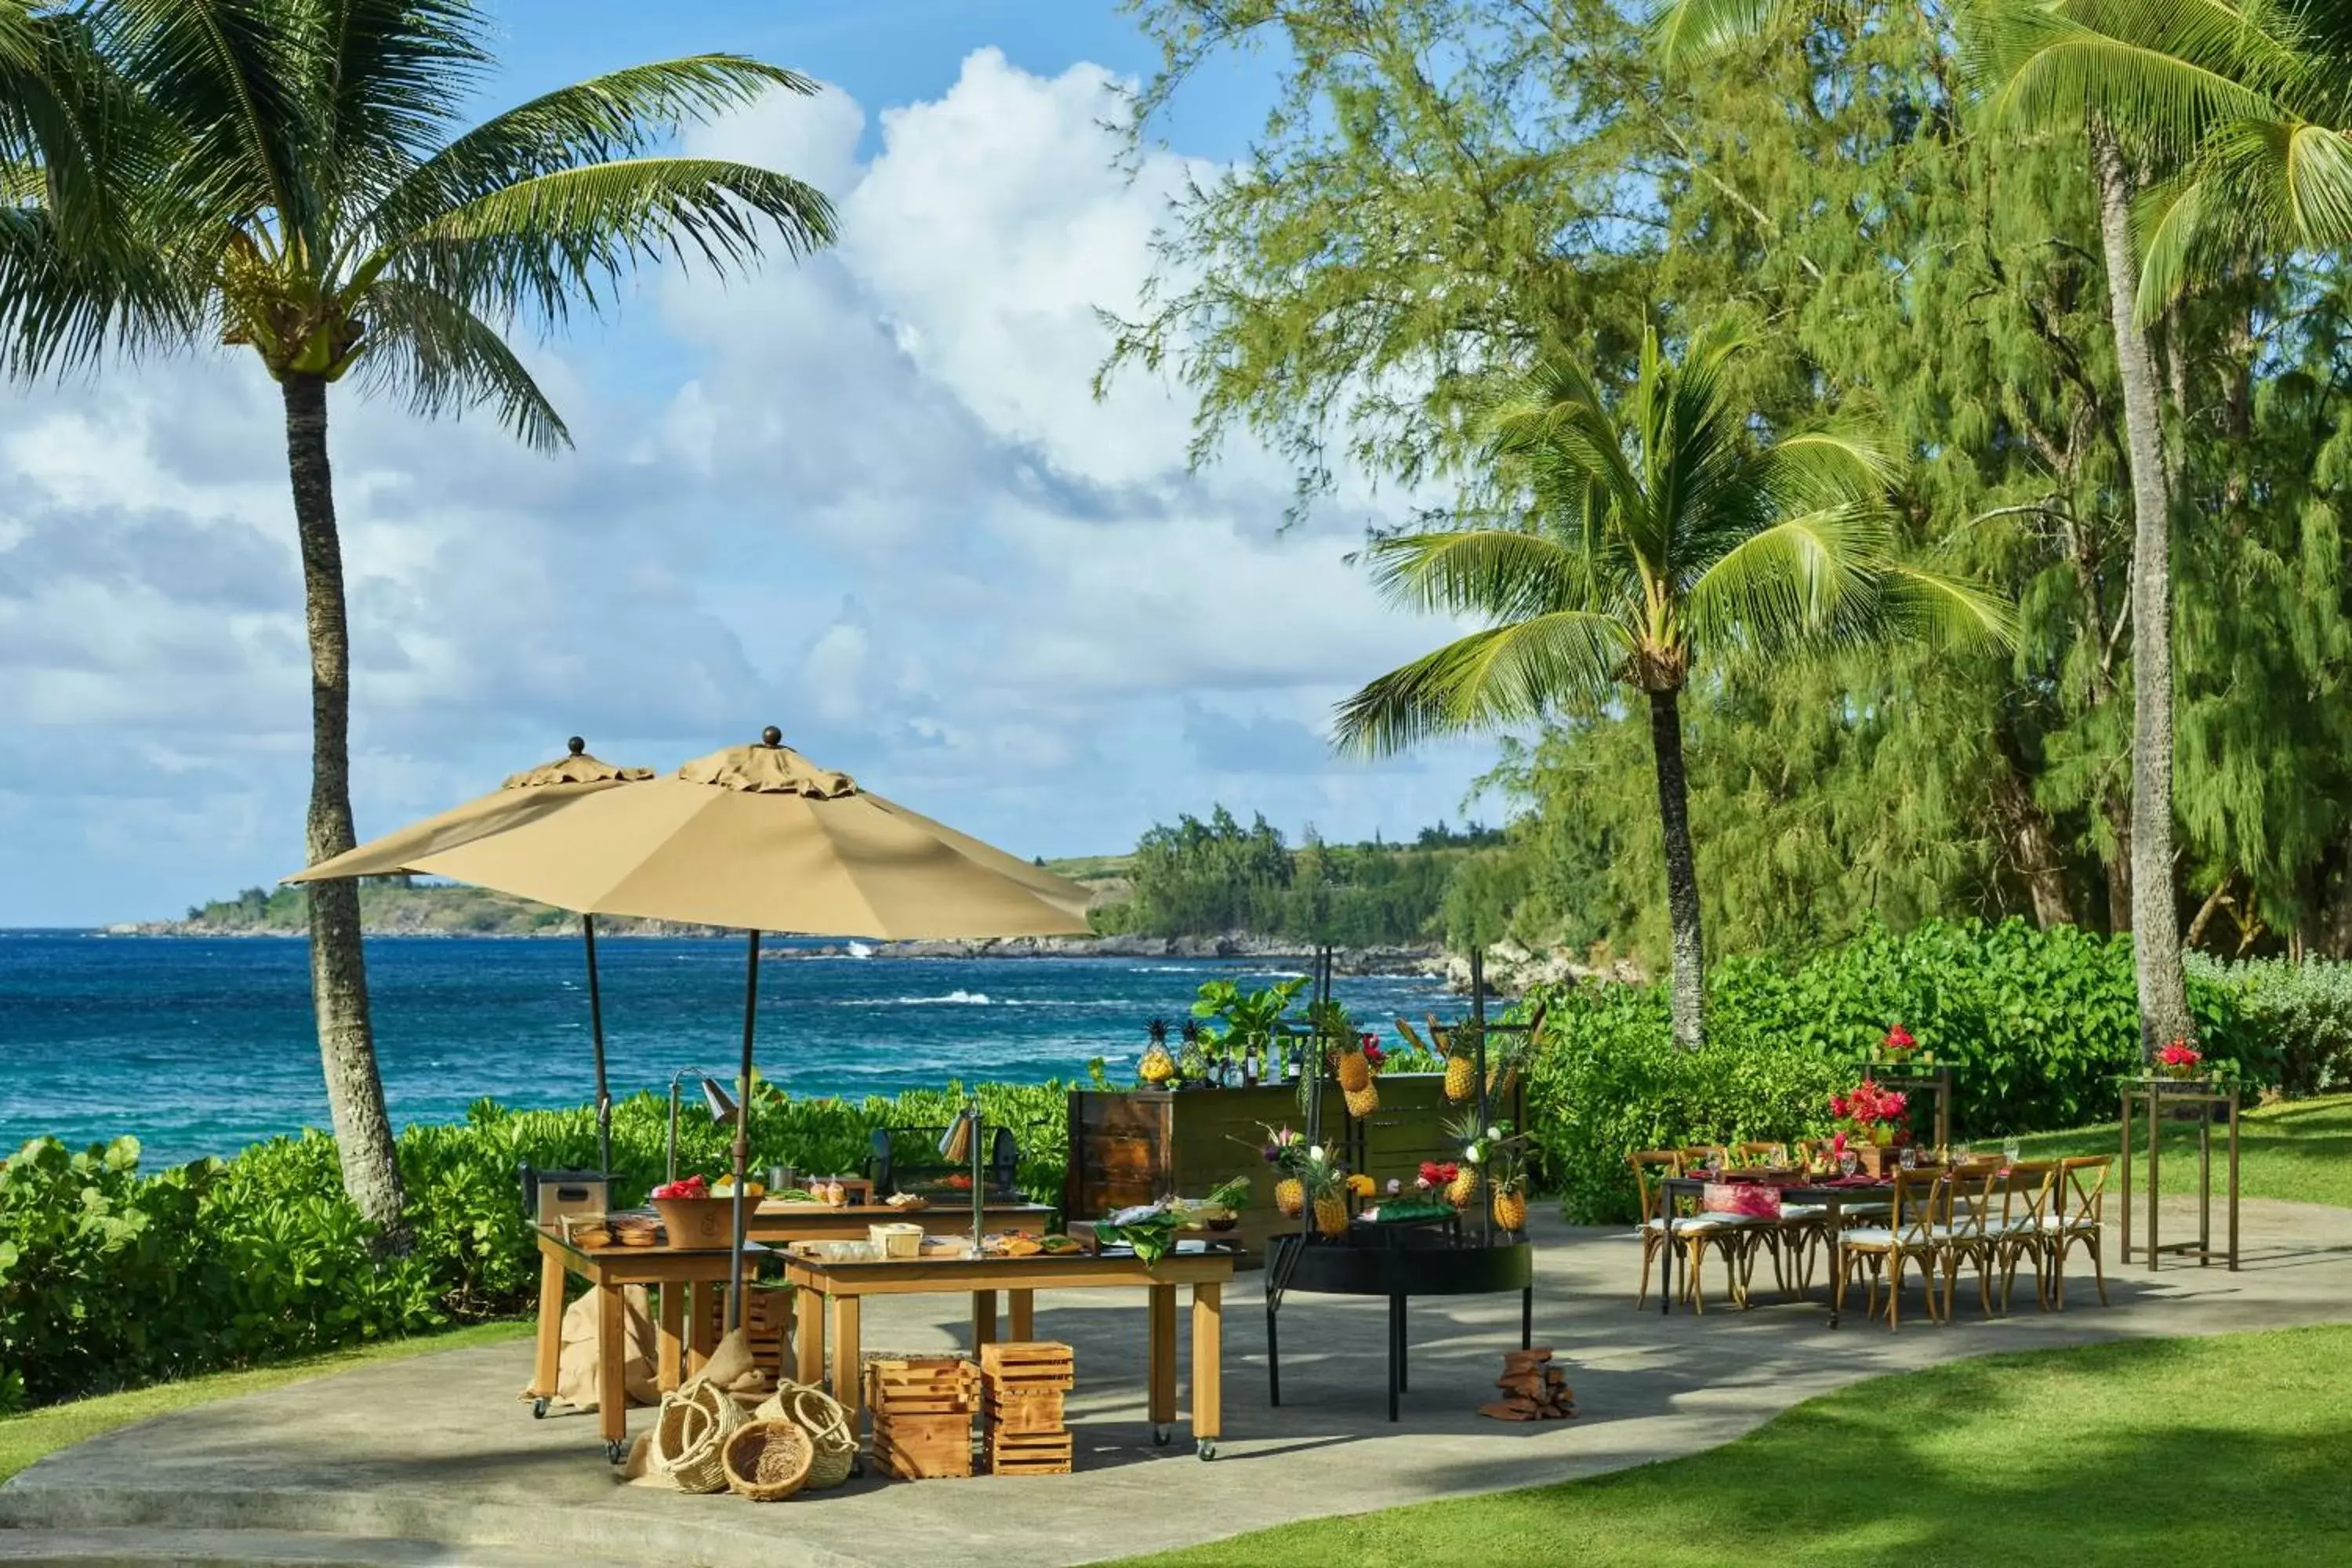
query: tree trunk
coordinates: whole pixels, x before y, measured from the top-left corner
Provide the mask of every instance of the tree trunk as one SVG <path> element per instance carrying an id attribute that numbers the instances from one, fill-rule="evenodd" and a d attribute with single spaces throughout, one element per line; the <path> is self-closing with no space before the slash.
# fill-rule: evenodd
<path id="1" fill-rule="evenodd" d="M 1678 1047 L 1693 1050 L 1703 1041 L 1704 953 L 1700 901 L 1687 816 L 1687 788 L 1679 724 L 1678 694 L 1673 690 L 1649 692 L 1652 731 L 1663 835 L 1670 921 L 1672 962 L 1671 1005 L 1673 1035 Z"/>
<path id="2" fill-rule="evenodd" d="M 1996 726 L 1995 739 L 2002 764 L 1993 787 L 1993 814 L 2009 843 L 2014 868 L 2025 886 L 2038 928 L 2046 931 L 2058 924 L 2071 924 L 2075 921 L 2065 873 L 2046 814 L 2032 796 L 2022 747 L 2006 724 Z"/>
<path id="3" fill-rule="evenodd" d="M 2164 468 L 2157 374 L 2147 334 L 2136 320 L 2137 260 L 2130 232 L 2133 182 L 2121 148 L 2104 123 L 2093 122 L 2091 141 L 2100 201 L 2101 231 L 2122 391 L 2135 510 L 2135 541 L 2131 574 L 2131 632 L 2135 709 L 2130 858 L 2132 925 L 2144 1057 L 2150 1061 L 2162 1044 L 2191 1034 L 2174 893 L 2172 801 L 2173 684 L 2170 640 L 2168 486 Z"/>
<path id="4" fill-rule="evenodd" d="M 311 658 L 313 746 L 312 786 L 306 827 L 308 862 L 315 864 L 354 847 L 356 840 L 349 796 L 350 653 L 343 579 L 327 445 L 326 382 L 314 375 L 289 373 L 282 382 L 290 479 L 305 590 L 307 628 Z M 325 1083 L 345 1189 L 364 1216 L 398 1242 L 404 1197 L 373 1042 L 356 880 L 341 879 L 311 884 L 307 890 L 313 999 Z"/>
<path id="5" fill-rule="evenodd" d="M 2133 929 L 2131 896 L 2131 834 L 2130 804 L 2118 791 L 2110 791 L 2103 805 L 2114 842 L 2113 851 L 2103 862 L 2107 900 L 2108 930 L 2111 934 L 2126 934 Z"/>

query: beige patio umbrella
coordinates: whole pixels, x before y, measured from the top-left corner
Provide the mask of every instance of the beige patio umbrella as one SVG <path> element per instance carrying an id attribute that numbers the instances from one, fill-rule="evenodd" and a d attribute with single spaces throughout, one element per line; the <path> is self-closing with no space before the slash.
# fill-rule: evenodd
<path id="1" fill-rule="evenodd" d="M 564 757 L 510 775 L 497 791 L 331 858 L 287 880 L 298 882 L 336 878 L 431 872 L 422 862 L 436 846 L 532 819 L 559 805 L 620 785 L 653 780 L 653 770 L 611 764 L 586 752 L 583 737 L 572 736 Z M 593 915 L 582 910 L 582 931 L 585 950 L 593 1058 L 600 1169 L 609 1172 L 611 1115 Z"/>
<path id="2" fill-rule="evenodd" d="M 558 784 L 520 791 L 498 806 L 475 802 L 306 869 L 289 879 L 299 882 L 402 868 L 491 888 L 588 915 L 614 914 L 744 929 L 750 933 L 740 1064 L 745 1093 L 733 1142 L 739 1276 L 761 934 L 767 931 L 903 940 L 1084 933 L 1089 889 L 862 789 L 847 774 L 819 767 L 785 745 L 772 726 L 758 744 L 724 750 L 688 763 L 675 775 L 616 789 Z M 740 1311 L 730 1291 L 730 1321 Z"/>

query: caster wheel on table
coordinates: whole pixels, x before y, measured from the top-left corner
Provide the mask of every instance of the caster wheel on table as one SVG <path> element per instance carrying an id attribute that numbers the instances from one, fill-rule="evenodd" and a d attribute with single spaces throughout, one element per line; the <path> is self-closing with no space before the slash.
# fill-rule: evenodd
<path id="1" fill-rule="evenodd" d="M 547 1415 L 551 1403 L 547 1396 L 535 1397 L 531 1405 L 531 1414 L 534 1419 L 544 1419 Z"/>
<path id="2" fill-rule="evenodd" d="M 1198 1440 L 1196 1447 L 1196 1455 L 1199 1459 L 1204 1462 L 1212 1461 L 1216 1458 L 1217 1450 L 1215 1440 L 1204 1438 Z"/>
<path id="3" fill-rule="evenodd" d="M 625 1463 L 628 1456 L 629 1447 L 628 1441 L 625 1438 L 605 1442 L 604 1450 L 608 1463 L 617 1466 Z"/>
<path id="4" fill-rule="evenodd" d="M 1153 1432 L 1153 1442 L 1156 1447 L 1168 1447 L 1172 1440 L 1172 1427 L 1168 1426 L 1155 1426 Z"/>

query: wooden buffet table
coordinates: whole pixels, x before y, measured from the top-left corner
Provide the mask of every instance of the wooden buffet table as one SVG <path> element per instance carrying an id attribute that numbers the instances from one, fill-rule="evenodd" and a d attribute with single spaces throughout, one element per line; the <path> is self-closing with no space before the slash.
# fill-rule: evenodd
<path id="1" fill-rule="evenodd" d="M 784 1253 L 785 1278 L 793 1286 L 797 1381 L 816 1384 L 831 1367 L 833 1394 L 862 1420 L 861 1302 L 867 1296 L 971 1292 L 974 1304 L 974 1354 L 994 1336 L 996 1292 L 1008 1293 L 1013 1340 L 1032 1339 L 1035 1290 L 1144 1287 L 1148 1290 L 1150 1411 L 1157 1443 L 1169 1442 L 1176 1417 L 1176 1312 L 1178 1286 L 1191 1285 L 1192 1350 L 1192 1424 L 1200 1458 L 1213 1458 L 1221 1432 L 1222 1289 L 1234 1274 L 1234 1256 L 1225 1251 L 1173 1254 L 1150 1266 L 1129 1255 L 1045 1255 L 1013 1258 L 828 1260 L 794 1249 Z"/>
<path id="2" fill-rule="evenodd" d="M 972 1211 L 968 1196 L 960 1203 L 935 1200 L 921 1208 L 905 1209 L 881 1204 L 847 1205 L 763 1200 L 746 1221 L 748 1237 L 774 1247 L 811 1240 L 866 1240 L 873 1224 L 905 1222 L 919 1225 L 927 1236 L 969 1236 Z M 990 1233 L 1009 1232 L 1043 1236 L 1054 1211 L 1047 1205 L 1021 1202 L 989 1202 L 983 1208 L 984 1230 Z"/>
<path id="3" fill-rule="evenodd" d="M 581 1247 L 545 1226 L 533 1226 L 542 1262 L 535 1370 L 530 1392 L 536 1415 L 543 1415 L 558 1384 L 566 1275 L 577 1276 L 603 1293 L 599 1321 L 598 1416 L 608 1456 L 617 1462 L 626 1449 L 623 1287 L 630 1285 L 660 1286 L 657 1316 L 657 1380 L 664 1392 L 677 1388 L 683 1373 L 699 1366 L 715 1344 L 710 1332 L 720 1315 L 707 1310 L 694 1312 L 692 1344 L 688 1344 L 686 1289 L 724 1291 L 730 1266 L 730 1248 L 636 1247 L 611 1245 L 594 1248 Z M 771 1249 L 750 1241 L 744 1258 L 748 1278 Z"/>

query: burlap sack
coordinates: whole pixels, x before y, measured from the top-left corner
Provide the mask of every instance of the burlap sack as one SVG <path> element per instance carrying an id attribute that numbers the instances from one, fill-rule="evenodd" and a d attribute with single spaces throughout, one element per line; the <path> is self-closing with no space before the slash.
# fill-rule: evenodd
<path id="1" fill-rule="evenodd" d="M 595 1411 L 599 1402 L 598 1332 L 601 1292 L 593 1288 L 571 1304 L 563 1315 L 556 1398 L 581 1411 Z M 623 1287 L 624 1384 L 630 1404 L 652 1405 L 658 1402 L 655 1331 L 647 1311 L 647 1295 L 643 1286 Z"/>

